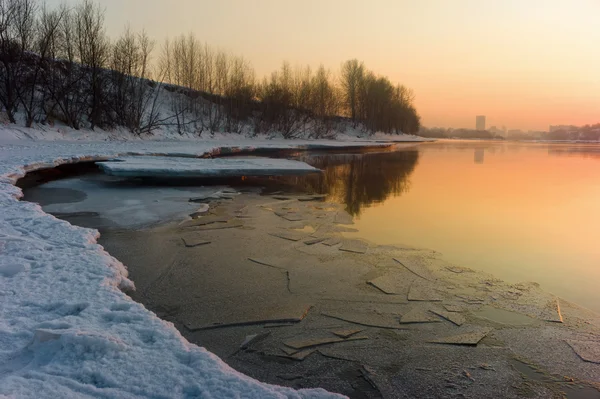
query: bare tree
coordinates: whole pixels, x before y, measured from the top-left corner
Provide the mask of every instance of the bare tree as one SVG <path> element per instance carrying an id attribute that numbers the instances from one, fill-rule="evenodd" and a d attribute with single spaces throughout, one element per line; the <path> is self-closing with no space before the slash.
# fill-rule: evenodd
<path id="1" fill-rule="evenodd" d="M 75 14 L 77 49 L 79 61 L 90 69 L 86 77 L 89 90 L 89 120 L 92 130 L 97 126 L 102 126 L 106 120 L 103 120 L 104 105 L 104 83 L 105 77 L 103 73 L 109 57 L 109 43 L 104 30 L 104 11 L 97 5 L 90 0 L 85 0 L 75 8 Z"/>
<path id="2" fill-rule="evenodd" d="M 41 11 L 40 15 L 35 26 L 36 32 L 35 42 L 33 48 L 35 55 L 32 55 L 32 61 L 31 72 L 27 83 L 20 94 L 20 100 L 26 113 L 26 126 L 30 127 L 39 114 L 45 110 L 44 106 L 48 97 L 48 92 L 45 87 L 46 77 L 55 66 L 56 51 L 58 40 L 59 28 L 66 11 L 65 7 L 53 10 L 49 10 L 44 6 Z"/>
<path id="3" fill-rule="evenodd" d="M 365 71 L 363 63 L 355 59 L 346 61 L 342 66 L 341 75 L 341 87 L 343 92 L 345 105 L 354 124 L 356 124 L 357 118 L 359 96 L 360 96 L 362 85 L 364 85 Z"/>
<path id="4" fill-rule="evenodd" d="M 145 31 L 138 34 L 133 34 L 128 26 L 112 48 L 111 71 L 111 85 L 110 106 L 118 124 L 125 126 L 133 133 L 140 133 L 152 94 L 157 85 L 150 81 L 150 66 L 151 56 L 154 46 L 154 42 L 150 40 Z"/>
<path id="5" fill-rule="evenodd" d="M 318 138 L 322 137 L 330 133 L 334 126 L 333 121 L 338 111 L 338 101 L 335 88 L 330 79 L 330 72 L 325 69 L 321 64 L 312 80 L 311 99 L 311 109 L 315 119 L 313 135 Z"/>
<path id="6" fill-rule="evenodd" d="M 77 61 L 76 19 L 74 14 L 64 3 L 57 11 L 60 16 L 59 24 L 55 33 L 54 42 L 49 49 L 49 59 L 53 60 L 43 75 L 44 105 L 47 120 L 58 119 L 76 129 L 81 127 L 84 114 L 88 112 L 88 100 L 87 89 L 84 85 L 84 77 L 87 72 Z M 54 24 L 49 19 L 46 24 L 49 28 Z"/>
<path id="7" fill-rule="evenodd" d="M 32 58 L 28 51 L 31 47 L 34 34 L 36 5 L 34 0 L 0 0 L 0 60 L 1 68 L 0 100 L 11 123 L 16 123 L 15 117 L 21 92 L 25 89 L 27 76 L 31 68 Z"/>

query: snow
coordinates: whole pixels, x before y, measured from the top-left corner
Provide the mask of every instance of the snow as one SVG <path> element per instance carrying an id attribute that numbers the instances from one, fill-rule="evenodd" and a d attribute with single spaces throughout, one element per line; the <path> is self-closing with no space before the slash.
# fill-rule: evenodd
<path id="1" fill-rule="evenodd" d="M 23 133 L 4 128 L 0 133 L 0 397 L 38 398 L 77 397 L 137 398 L 141 397 L 268 398 L 295 398 L 340 397 L 321 390 L 295 390 L 261 383 L 233 370 L 217 357 L 204 349 L 187 342 L 171 324 L 160 319 L 141 305 L 131 300 L 123 291 L 135 288 L 127 276 L 126 268 L 97 244 L 98 231 L 73 226 L 46 213 L 36 204 L 17 201 L 23 193 L 13 184 L 27 171 L 87 160 L 105 160 L 130 154 L 203 156 L 242 149 L 263 148 L 299 148 L 312 145 L 341 146 L 345 143 L 328 142 L 239 140 L 206 140 L 191 142 L 150 142 L 146 141 L 114 142 L 49 142 L 17 139 Z M 27 130 L 24 135 L 32 138 L 34 130 Z"/>
<path id="2" fill-rule="evenodd" d="M 216 186 L 206 187 L 154 187 L 146 185 L 129 185 L 114 178 L 100 174 L 78 178 L 68 178 L 47 183 L 42 187 L 31 188 L 29 192 L 33 199 L 42 198 L 46 195 L 47 189 L 62 189 L 75 190 L 89 194 L 79 202 L 57 203 L 48 204 L 43 207 L 47 212 L 56 213 L 77 213 L 93 211 L 97 212 L 102 219 L 116 226 L 127 228 L 140 228 L 152 225 L 165 220 L 183 219 L 192 213 L 198 211 L 203 204 L 181 201 L 181 198 L 208 197 L 218 198 L 223 187 Z M 96 219 L 97 226 L 102 224 L 102 220 Z"/>
<path id="3" fill-rule="evenodd" d="M 98 163 L 103 171 L 108 175 L 124 177 L 189 178 L 224 177 L 245 176 L 266 176 L 299 175 L 318 172 L 320 170 L 302 162 L 293 160 L 251 157 L 205 159 L 172 157 L 147 157 L 122 157 L 109 162 L 102 162 Z"/>

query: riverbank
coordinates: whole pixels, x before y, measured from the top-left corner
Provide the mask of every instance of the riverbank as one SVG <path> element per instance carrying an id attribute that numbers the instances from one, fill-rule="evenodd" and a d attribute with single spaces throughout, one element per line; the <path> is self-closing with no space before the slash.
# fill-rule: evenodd
<path id="1" fill-rule="evenodd" d="M 570 398 L 600 397 L 594 385 L 600 382 L 595 348 L 600 331 L 600 316 L 543 291 L 535 284 L 508 284 L 492 276 L 445 262 L 434 251 L 381 245 L 345 238 L 344 234 L 353 231 L 353 219 L 340 205 L 323 201 L 321 196 L 281 194 L 261 195 L 255 190 L 241 193 L 230 190 L 230 199 L 208 200 L 209 212 L 195 219 L 182 219 L 147 229 L 106 228 L 99 240 L 106 250 L 126 265 L 137 288 L 131 297 L 176 326 L 186 339 L 215 353 L 236 370 L 264 382 L 298 388 L 321 388 L 353 397 L 487 397 L 559 397 L 562 391 Z M 74 216 L 73 223 L 95 224 L 94 217 Z"/>
<path id="2" fill-rule="evenodd" d="M 125 267 L 97 244 L 98 232 L 74 226 L 45 213 L 36 204 L 18 201 L 23 192 L 13 184 L 29 171 L 54 168 L 58 165 L 108 159 L 124 155 L 166 155 L 191 157 L 214 156 L 224 152 L 248 151 L 256 149 L 293 149 L 312 145 L 338 147 L 351 144 L 335 142 L 237 140 L 228 142 L 223 140 L 184 142 L 65 142 L 47 143 L 27 140 L 9 143 L 3 140 L 0 149 L 0 291 L 3 305 L 0 309 L 0 395 L 31 397 L 80 396 L 133 397 L 161 395 L 166 397 L 197 396 L 237 397 L 241 391 L 252 397 L 335 397 L 322 390 L 297 391 L 263 384 L 233 370 L 211 353 L 186 341 L 173 326 L 161 320 L 124 293 L 135 289 Z M 358 143 L 362 148 L 369 143 Z M 372 143 L 376 146 L 391 145 Z"/>

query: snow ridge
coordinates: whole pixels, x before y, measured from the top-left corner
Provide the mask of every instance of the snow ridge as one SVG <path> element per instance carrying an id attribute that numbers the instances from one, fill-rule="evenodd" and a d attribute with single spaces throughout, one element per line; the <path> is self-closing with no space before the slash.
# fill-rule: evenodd
<path id="1" fill-rule="evenodd" d="M 135 288 L 127 276 L 126 268 L 97 244 L 98 231 L 73 226 L 46 213 L 36 204 L 18 201 L 23 193 L 13 184 L 28 171 L 88 160 L 102 160 L 130 154 L 150 155 L 155 154 L 195 157 L 205 156 L 234 148 L 298 148 L 311 143 L 275 141 L 259 143 L 248 140 L 244 143 L 210 141 L 189 143 L 175 142 L 140 142 L 64 143 L 22 142 L 0 147 L 0 397 L 37 398 L 75 397 L 138 398 L 196 397 L 209 398 L 316 398 L 341 397 L 319 389 L 299 390 L 263 384 L 233 370 L 213 354 L 186 341 L 171 323 L 163 321 L 121 291 Z M 341 145 L 333 142 L 325 145 Z"/>

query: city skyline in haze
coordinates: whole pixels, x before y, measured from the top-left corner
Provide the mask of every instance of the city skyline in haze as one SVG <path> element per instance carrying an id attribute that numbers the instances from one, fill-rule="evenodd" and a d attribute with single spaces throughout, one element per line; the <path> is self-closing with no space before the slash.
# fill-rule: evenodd
<path id="1" fill-rule="evenodd" d="M 99 4 L 106 9 L 106 31 L 112 39 L 122 33 L 127 22 L 135 32 L 144 29 L 156 42 L 155 59 L 165 39 L 193 32 L 199 40 L 250 60 L 259 78 L 279 68 L 284 60 L 296 65 L 309 65 L 315 70 L 321 63 L 337 75 L 342 62 L 355 58 L 364 62 L 368 68 L 414 90 L 416 107 L 424 126 L 457 128 L 474 126 L 474 115 L 486 115 L 488 126 L 508 126 L 525 130 L 547 130 L 550 125 L 582 125 L 600 122 L 600 30 L 595 28 L 600 9 L 600 2 L 589 0 L 566 2 L 558 0 L 531 0 L 526 2 L 514 0 L 458 0 L 450 2 L 442 0 L 405 1 L 393 0 L 376 0 L 369 2 L 350 0 L 309 0 L 301 2 L 269 0 L 230 0 L 215 2 L 200 0 L 180 0 L 168 2 L 163 0 L 99 0 Z M 59 4 L 61 0 L 48 0 L 49 7 Z M 67 0 L 67 4 L 77 5 L 81 0 Z"/>

